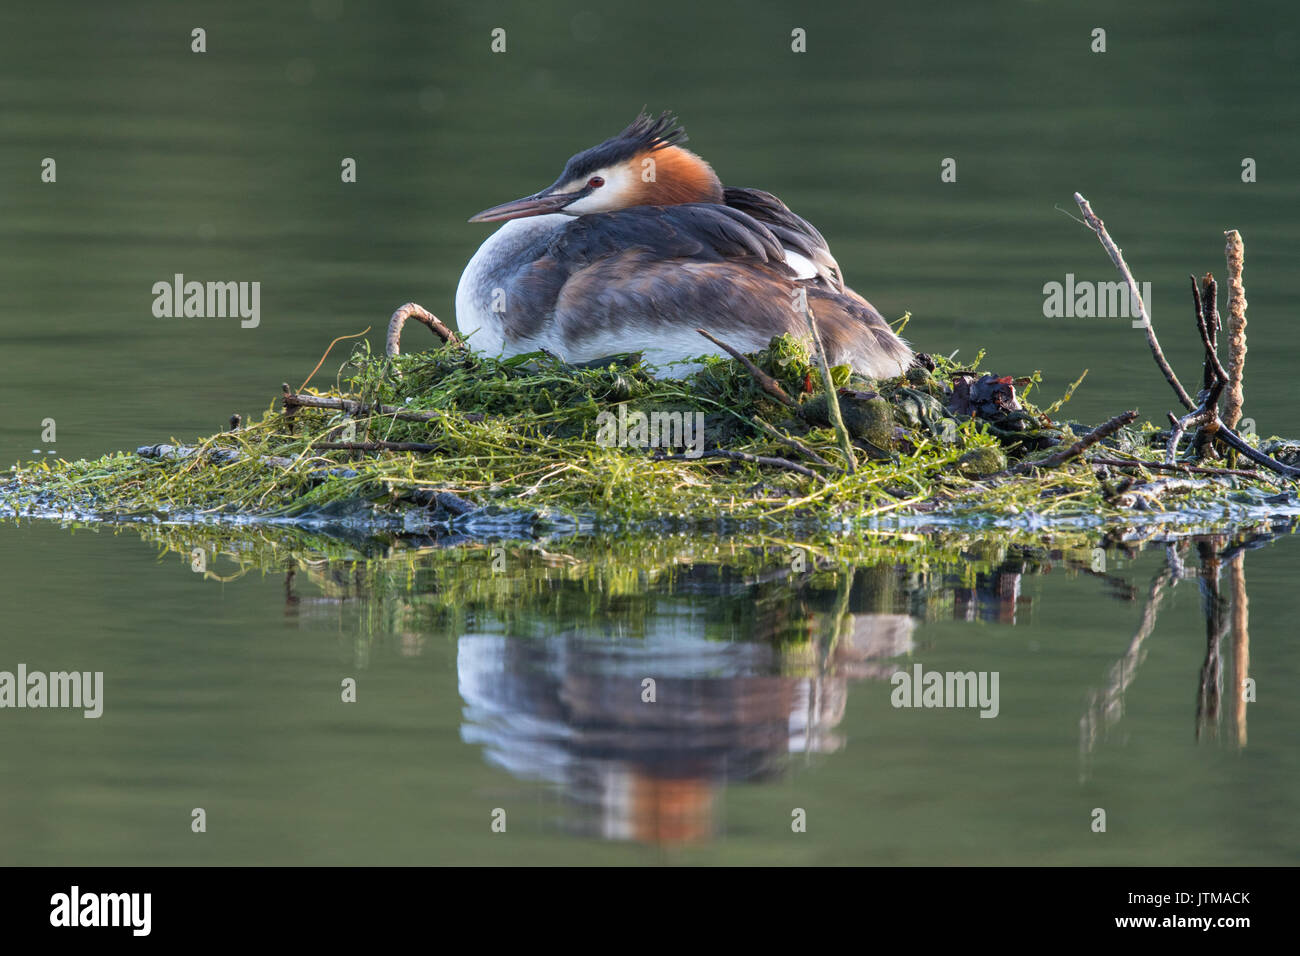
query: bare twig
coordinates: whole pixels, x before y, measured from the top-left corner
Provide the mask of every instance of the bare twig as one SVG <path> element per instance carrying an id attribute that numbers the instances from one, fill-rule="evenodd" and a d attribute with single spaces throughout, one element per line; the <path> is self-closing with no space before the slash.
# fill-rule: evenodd
<path id="1" fill-rule="evenodd" d="M 1206 354 L 1205 360 L 1206 368 L 1204 379 L 1204 387 L 1209 388 L 1215 384 L 1216 378 L 1225 385 L 1229 377 L 1218 359 L 1217 348 L 1217 332 L 1220 326 L 1220 320 L 1217 308 L 1217 284 L 1212 275 L 1208 274 L 1202 280 L 1202 286 L 1198 300 L 1200 307 L 1198 314 L 1198 326 Z M 1189 277 L 1195 287 L 1195 277 Z"/>
<path id="2" fill-rule="evenodd" d="M 1084 760 L 1083 778 L 1088 776 L 1087 760 L 1101 738 L 1122 719 L 1125 708 L 1125 695 L 1146 655 L 1144 643 L 1154 631 L 1160 609 L 1167 592 L 1178 584 L 1179 574 L 1175 560 L 1167 562 L 1165 567 L 1153 578 L 1143 607 L 1140 626 L 1131 639 L 1125 654 L 1111 666 L 1104 688 L 1090 691 L 1088 706 L 1080 720 L 1081 740 L 1081 756 Z"/>
<path id="3" fill-rule="evenodd" d="M 1188 276 L 1191 281 L 1197 327 L 1206 354 L 1203 363 L 1203 389 L 1208 389 L 1215 383 L 1215 375 L 1219 369 L 1217 353 L 1217 332 L 1220 326 L 1217 308 L 1217 285 L 1212 275 L 1208 274 L 1201 280 L 1201 285 L 1198 290 L 1196 277 Z"/>
<path id="4" fill-rule="evenodd" d="M 1300 478 L 1300 469 L 1282 463 L 1259 451 L 1249 444 L 1232 430 L 1221 424 L 1216 434 L 1218 439 L 1248 459 L 1290 479 Z"/>
<path id="5" fill-rule="evenodd" d="M 798 451 L 806 457 L 818 464 L 831 468 L 843 474 L 844 470 L 832 464 L 808 446 L 794 438 L 783 434 L 772 426 L 755 416 L 750 419 L 752 423 L 780 442 Z"/>
<path id="6" fill-rule="evenodd" d="M 354 416 L 380 415 L 394 417 L 403 421 L 426 422 L 444 418 L 443 413 L 435 411 L 418 411 L 380 404 L 370 405 L 350 399 L 334 398 L 291 392 L 286 385 L 282 400 L 286 410 L 298 406 L 342 410 Z M 463 417 L 469 421 L 482 421 L 485 416 L 480 413 L 466 413 Z"/>
<path id="7" fill-rule="evenodd" d="M 1271 476 L 1262 472 L 1239 469 L 1229 469 L 1197 466 L 1179 462 L 1172 463 L 1120 459 L 1105 457 L 1091 457 L 1087 459 L 1089 464 L 1125 468 L 1144 468 L 1154 470 L 1221 476 L 1233 476 L 1264 480 L 1273 480 Z"/>
<path id="8" fill-rule="evenodd" d="M 1207 363 L 1213 367 L 1215 380 L 1211 388 L 1202 393 L 1202 404 L 1190 414 L 1180 419 L 1170 415 L 1174 430 L 1166 447 L 1166 460 L 1172 462 L 1177 443 L 1185 429 L 1192 424 L 1201 422 L 1213 436 L 1251 461 L 1288 478 L 1300 478 L 1300 469 L 1286 465 L 1255 449 L 1223 423 L 1217 412 L 1217 401 L 1227 380 L 1227 376 L 1216 356 L 1211 353 L 1211 343 L 1208 333 L 1210 322 L 1205 319 L 1203 302 L 1202 312 L 1198 313 L 1198 328 L 1207 351 Z M 1207 277 L 1212 286 L 1212 278 Z"/>
<path id="9" fill-rule="evenodd" d="M 1119 430 L 1122 427 L 1135 421 L 1139 413 L 1135 410 L 1129 410 L 1110 419 L 1087 434 L 1064 450 L 1058 451 L 1043 459 L 1035 461 L 1023 461 L 1006 471 L 1010 474 L 1020 474 L 1036 468 L 1041 469 L 1058 467 Z"/>
<path id="10" fill-rule="evenodd" d="M 827 397 L 827 406 L 830 419 L 839 439 L 842 451 L 846 460 L 845 468 L 850 475 L 856 471 L 856 460 L 850 435 L 844 423 L 825 348 L 818 329 L 812 309 L 805 298 L 803 302 L 803 312 L 813 343 Z"/>
<path id="11" fill-rule="evenodd" d="M 331 341 L 318 362 L 299 388 L 300 391 L 305 388 L 315 374 L 320 368 L 328 356 L 334 345 L 343 340 L 362 337 L 368 333 L 371 327 L 369 326 L 360 333 L 340 336 Z"/>
<path id="12" fill-rule="evenodd" d="M 1300 470 L 1283 464 L 1256 450 L 1227 427 L 1219 416 L 1217 404 L 1229 377 L 1219 361 L 1215 348 L 1216 342 L 1213 330 L 1218 321 L 1216 303 L 1217 287 L 1212 276 L 1207 275 L 1200 290 L 1196 289 L 1196 279 L 1192 277 L 1193 297 L 1197 310 L 1197 325 L 1205 351 L 1205 364 L 1207 387 L 1198 395 L 1199 405 L 1188 414 L 1180 418 L 1169 416 L 1173 429 L 1166 445 L 1166 463 L 1174 463 L 1178 444 L 1187 428 L 1197 424 L 1208 439 L 1219 439 L 1252 461 L 1289 478 L 1300 477 Z"/>
<path id="13" fill-rule="evenodd" d="M 1141 297 L 1139 288 L 1123 257 L 1122 252 L 1106 231 L 1102 220 L 1094 213 L 1086 199 L 1078 191 L 1073 196 L 1081 210 L 1090 229 L 1096 233 L 1102 245 L 1128 285 L 1132 301 L 1137 305 L 1148 343 L 1157 364 L 1184 407 L 1190 410 L 1195 407 L 1193 401 L 1181 384 L 1166 359 L 1156 337 L 1149 313 Z"/>
<path id="14" fill-rule="evenodd" d="M 1188 428 L 1197 425 L 1206 426 L 1212 419 L 1217 418 L 1217 412 L 1213 409 L 1203 406 L 1194 410 L 1181 418 L 1170 416 L 1173 428 L 1166 444 L 1166 463 L 1171 465 L 1175 463 L 1178 444 Z"/>
<path id="15" fill-rule="evenodd" d="M 458 347 L 463 344 L 456 334 L 433 315 L 421 306 L 413 302 L 408 302 L 393 313 L 388 327 L 386 345 L 386 355 L 390 358 L 400 355 L 400 339 L 403 327 L 408 318 L 414 317 L 424 324 L 446 344 Z"/>
<path id="16" fill-rule="evenodd" d="M 703 329 L 697 329 L 698 333 L 729 354 L 743 365 L 764 391 L 788 407 L 796 410 L 799 406 L 784 390 L 776 379 L 766 373 L 748 358 L 733 347 L 721 341 Z"/>

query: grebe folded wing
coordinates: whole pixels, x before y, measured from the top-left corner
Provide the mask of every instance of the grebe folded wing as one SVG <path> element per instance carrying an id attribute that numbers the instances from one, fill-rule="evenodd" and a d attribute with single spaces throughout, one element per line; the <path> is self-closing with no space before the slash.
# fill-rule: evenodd
<path id="1" fill-rule="evenodd" d="M 724 187 L 724 201 L 728 207 L 744 212 L 767 227 L 786 248 L 804 257 L 812 263 L 817 275 L 838 292 L 845 290 L 842 273 L 823 236 L 814 226 L 796 214 L 777 197 L 766 191 L 750 188 Z"/>

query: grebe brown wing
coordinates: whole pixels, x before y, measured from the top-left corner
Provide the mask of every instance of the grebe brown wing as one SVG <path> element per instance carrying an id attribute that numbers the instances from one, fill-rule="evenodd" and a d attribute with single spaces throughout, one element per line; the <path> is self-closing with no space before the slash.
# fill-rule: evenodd
<path id="1" fill-rule="evenodd" d="M 867 376 L 878 378 L 901 374 L 913 360 L 911 351 L 867 301 L 850 290 L 842 293 L 793 278 L 782 264 L 749 259 L 716 262 L 658 260 L 636 249 L 600 260 L 570 277 L 556 297 L 550 331 L 554 347 L 576 362 L 621 352 L 644 351 L 647 359 L 659 365 L 717 351 L 694 331 L 702 327 L 742 351 L 753 352 L 765 348 L 772 337 L 787 333 L 802 339 L 808 338 L 804 315 L 794 308 L 796 289 L 804 288 L 832 364 L 848 364 Z"/>
<path id="2" fill-rule="evenodd" d="M 819 276 L 831 287 L 839 291 L 844 291 L 843 275 L 824 238 L 816 228 L 792 211 L 775 195 L 759 189 L 727 187 L 724 191 L 726 206 L 745 213 L 768 228 L 785 247 L 802 255 L 813 263 Z"/>
<path id="3" fill-rule="evenodd" d="M 608 282 L 633 281 L 636 270 L 651 262 L 668 262 L 683 270 L 691 264 L 734 261 L 770 265 L 772 277 L 794 281 L 797 273 L 785 263 L 785 250 L 769 229 L 745 213 L 717 204 L 682 204 L 670 206 L 638 206 L 615 212 L 585 215 L 569 221 L 550 235 L 543 253 L 520 260 L 503 288 L 508 306 L 499 316 L 507 339 L 533 339 L 544 333 L 547 324 L 556 321 L 557 301 L 566 284 L 594 265 L 602 265 L 600 273 Z M 677 279 L 678 283 L 691 281 L 685 270 Z"/>

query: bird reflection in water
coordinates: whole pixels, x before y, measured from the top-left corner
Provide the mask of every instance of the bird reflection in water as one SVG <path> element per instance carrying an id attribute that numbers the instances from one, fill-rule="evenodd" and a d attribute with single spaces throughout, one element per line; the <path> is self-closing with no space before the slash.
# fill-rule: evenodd
<path id="1" fill-rule="evenodd" d="M 547 638 L 518 638 L 492 634 L 465 634 L 458 642 L 459 689 L 465 703 L 462 739 L 482 746 L 488 760 L 518 777 L 559 784 L 569 802 L 590 812 L 580 815 L 576 828 L 605 838 L 667 843 L 695 842 L 713 836 L 718 794 L 724 782 L 767 779 L 779 774 L 789 753 L 835 751 L 843 742 L 832 732 L 844 715 L 849 679 L 886 678 L 895 668 L 885 662 L 912 650 L 913 618 L 903 614 L 846 614 L 834 645 L 814 648 L 813 661 L 768 643 L 711 641 L 687 619 L 664 621 L 634 640 L 573 632 Z"/>
<path id="2" fill-rule="evenodd" d="M 851 681 L 887 681 L 913 649 L 916 622 L 943 618 L 1016 623 L 1022 574 L 1040 572 L 1041 559 L 1010 551 L 977 573 L 920 571 L 889 563 L 871 567 L 821 568 L 816 580 L 782 565 L 753 575 L 724 564 L 689 564 L 676 569 L 670 588 L 640 597 L 648 602 L 645 615 L 620 613 L 617 599 L 603 598 L 601 611 L 580 625 L 542 600 L 532 613 L 502 616 L 485 606 L 457 628 L 458 685 L 464 705 L 461 737 L 517 779 L 545 783 L 561 795 L 560 824 L 572 831 L 606 839 L 673 845 L 708 841 L 721 830 L 721 793 L 727 783 L 766 781 L 784 774 L 793 755 L 835 752 L 844 742 L 836 730 L 844 715 Z M 367 592 L 356 571 L 326 565 L 307 572 L 329 597 L 298 598 L 292 571 L 286 580 L 286 609 L 298 619 L 333 619 L 339 608 Z M 421 627 L 396 626 L 400 654 L 419 654 L 428 632 Z M 356 648 L 364 662 L 371 652 L 368 646 Z"/>

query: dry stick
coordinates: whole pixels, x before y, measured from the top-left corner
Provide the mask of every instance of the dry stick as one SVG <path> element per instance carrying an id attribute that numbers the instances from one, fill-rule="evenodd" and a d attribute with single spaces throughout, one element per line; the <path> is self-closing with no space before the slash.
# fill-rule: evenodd
<path id="1" fill-rule="evenodd" d="M 1154 631 L 1160 609 L 1167 592 L 1177 585 L 1179 578 L 1178 571 L 1167 564 L 1153 579 L 1143 607 L 1140 626 L 1132 638 L 1125 654 L 1111 666 L 1105 688 L 1090 692 L 1088 707 L 1080 721 L 1081 735 L 1081 756 L 1085 757 L 1095 749 L 1099 736 L 1103 735 L 1121 719 L 1124 713 L 1124 696 L 1145 656 L 1144 643 Z"/>
<path id="2" fill-rule="evenodd" d="M 1215 384 L 1216 375 L 1226 384 L 1227 378 L 1218 359 L 1218 343 L 1217 334 L 1222 325 L 1217 308 L 1217 283 L 1211 274 L 1207 273 L 1202 279 L 1200 293 L 1196 289 L 1196 280 L 1194 276 L 1188 276 L 1192 283 L 1194 298 L 1197 304 L 1196 312 L 1198 329 L 1207 353 L 1203 365 L 1203 389 L 1209 389 Z"/>
<path id="3" fill-rule="evenodd" d="M 1199 428 L 1198 436 L 1213 436 L 1219 428 L 1218 402 L 1227 379 L 1217 355 L 1217 286 L 1212 276 L 1207 274 L 1202 281 L 1202 287 L 1198 289 L 1195 277 L 1190 276 L 1198 332 L 1205 352 L 1203 377 L 1204 387 L 1199 394 L 1197 407 L 1181 418 L 1170 417 L 1173 429 L 1166 445 L 1166 463 L 1174 464 L 1178 444 L 1186 430 L 1194 424 Z"/>
<path id="4" fill-rule="evenodd" d="M 408 318 L 413 317 L 424 324 L 447 344 L 459 347 L 462 343 L 458 336 L 431 313 L 415 302 L 407 302 L 392 314 L 388 328 L 386 344 L 386 355 L 390 358 L 400 355 L 400 338 L 403 327 Z"/>
<path id="5" fill-rule="evenodd" d="M 1240 419 L 1244 400 L 1244 366 L 1247 352 L 1246 337 L 1246 312 L 1247 304 L 1242 277 L 1244 266 L 1244 244 L 1238 230 L 1225 231 L 1227 238 L 1225 252 L 1227 261 L 1229 292 L 1228 315 L 1228 362 L 1229 380 L 1226 405 L 1223 417 L 1224 425 L 1234 429 Z"/>
<path id="6" fill-rule="evenodd" d="M 1250 445 L 1233 431 L 1221 423 L 1216 435 L 1218 439 L 1250 460 L 1288 478 L 1300 478 L 1300 469 L 1286 465 L 1259 451 Z"/>
<path id="7" fill-rule="evenodd" d="M 1202 331 L 1203 342 L 1207 350 L 1207 358 L 1212 362 L 1217 380 L 1211 391 L 1213 400 L 1208 409 L 1214 416 L 1214 437 L 1236 451 L 1249 460 L 1287 478 L 1300 478 L 1300 469 L 1286 465 L 1257 450 L 1228 427 L 1217 414 L 1217 400 L 1228 378 L 1216 356 L 1209 352 L 1209 344 L 1205 320 L 1202 313 L 1198 312 L 1198 330 Z M 1182 431 L 1207 410 L 1204 402 L 1202 407 L 1182 419 L 1169 415 L 1175 431 L 1166 448 L 1167 460 L 1173 461 L 1168 449 L 1175 447 Z M 1196 297 L 1199 303 L 1201 298 L 1198 293 Z M 1207 401 L 1212 397 L 1206 394 Z"/>
<path id="8" fill-rule="evenodd" d="M 363 332 L 359 333 L 341 336 L 337 337 L 330 342 L 317 364 L 310 373 L 299 388 L 300 390 L 306 387 L 312 378 L 320 368 L 328 356 L 334 345 L 343 340 L 362 337 L 368 333 L 371 327 L 369 326 Z"/>
<path id="9" fill-rule="evenodd" d="M 417 422 L 426 422 L 440 419 L 444 417 L 443 413 L 435 411 L 416 411 L 381 404 L 369 405 L 356 400 L 325 397 L 291 392 L 286 383 L 282 400 L 286 409 L 298 406 L 341 410 L 355 416 L 380 415 L 395 417 L 401 420 Z M 468 413 L 463 416 L 470 421 L 482 421 L 485 416 L 480 413 Z"/>
<path id="10" fill-rule="evenodd" d="M 1137 305 L 1148 343 L 1157 364 L 1185 408 L 1191 410 L 1196 406 L 1179 381 L 1165 357 L 1156 337 L 1151 319 L 1136 282 L 1123 257 L 1122 252 L 1106 231 L 1102 220 L 1094 213 L 1086 199 L 1077 191 L 1073 197 L 1079 206 L 1090 229 L 1096 233 L 1102 245 L 1128 285 L 1131 298 Z"/>
<path id="11" fill-rule="evenodd" d="M 758 383 L 763 390 L 788 407 L 795 409 L 799 408 L 798 404 L 788 395 L 775 378 L 767 374 L 748 358 L 733 347 L 721 341 L 703 329 L 697 329 L 698 333 L 725 351 L 742 364 Z"/>
<path id="12" fill-rule="evenodd" d="M 1171 471 L 1220 476 L 1234 476 L 1251 478 L 1259 480 L 1273 480 L 1271 476 L 1261 472 L 1249 470 L 1217 468 L 1179 463 L 1169 463 L 1120 459 L 1105 457 L 1092 457 L 1087 459 L 1089 465 L 1102 465 L 1126 468 L 1144 468 L 1154 470 Z"/>
<path id="13" fill-rule="evenodd" d="M 856 472 L 856 460 L 850 435 L 844 423 L 838 399 L 837 391 L 832 378 L 826 352 L 810 304 L 806 301 L 806 294 L 802 289 L 800 294 L 805 296 L 803 300 L 803 310 L 808 328 L 811 334 L 827 396 L 828 410 L 831 420 L 840 442 L 841 448 L 846 460 L 845 470 L 851 475 Z"/>
<path id="14" fill-rule="evenodd" d="M 1064 450 L 1055 453 L 1043 459 L 1035 461 L 1023 461 L 1011 468 L 1007 469 L 1006 474 L 1020 474 L 1035 468 L 1052 468 L 1057 467 L 1079 455 L 1093 445 L 1116 432 L 1122 427 L 1135 421 L 1139 413 L 1135 410 L 1128 410 L 1110 419 L 1087 434 Z"/>
<path id="15" fill-rule="evenodd" d="M 751 422 L 775 439 L 800 452 L 811 460 L 821 465 L 834 469 L 843 473 L 844 470 L 829 462 L 812 449 L 790 436 L 784 435 L 775 428 L 756 417 L 752 417 Z"/>
<path id="16" fill-rule="evenodd" d="M 1170 414 L 1170 420 L 1173 427 L 1166 445 L 1165 462 L 1171 465 L 1176 462 L 1177 447 L 1187 429 L 1194 425 L 1205 425 L 1208 421 L 1207 415 L 1215 414 L 1203 407 L 1199 407 L 1181 418 L 1176 417 Z"/>
<path id="17" fill-rule="evenodd" d="M 672 461 L 689 460 L 693 461 L 710 458 L 735 460 L 785 469 L 826 483 L 826 478 L 806 467 L 786 459 L 759 456 L 737 451 L 711 450 L 699 455 L 681 454 L 654 458 L 653 461 Z"/>
<path id="18" fill-rule="evenodd" d="M 1169 365 L 1158 343 L 1150 317 L 1140 296 L 1136 283 L 1123 258 L 1122 253 L 1106 231 L 1103 223 L 1080 193 L 1075 192 L 1074 197 L 1084 216 L 1087 224 L 1097 235 L 1103 246 L 1128 285 L 1131 296 L 1137 303 L 1149 345 L 1156 362 L 1186 409 L 1193 410 L 1195 406 Z M 1300 470 L 1283 464 L 1255 449 L 1237 435 L 1231 428 L 1220 422 L 1216 437 L 1248 459 L 1288 478 L 1300 478 Z M 1171 416 L 1176 428 L 1179 421 Z"/>

